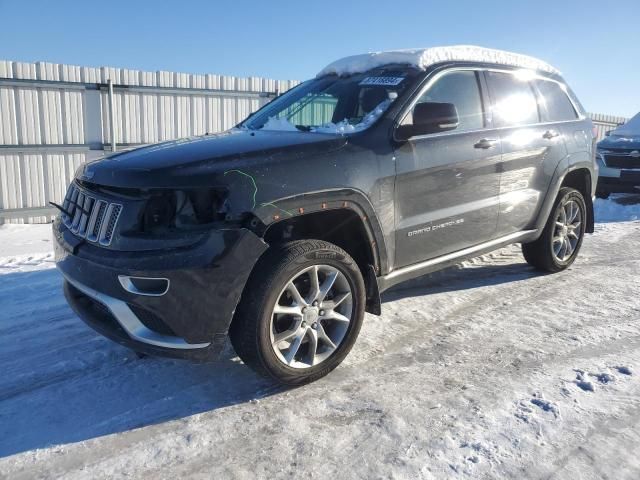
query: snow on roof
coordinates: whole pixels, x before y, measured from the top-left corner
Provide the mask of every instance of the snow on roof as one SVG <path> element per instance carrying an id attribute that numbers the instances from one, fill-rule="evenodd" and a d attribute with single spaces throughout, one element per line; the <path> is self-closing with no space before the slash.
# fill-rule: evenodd
<path id="1" fill-rule="evenodd" d="M 640 113 L 638 113 L 627 122 L 614 130 L 612 132 L 613 135 L 628 136 L 640 136 Z"/>
<path id="2" fill-rule="evenodd" d="M 506 65 L 558 74 L 559 71 L 547 63 L 533 57 L 515 53 L 475 46 L 460 45 L 451 46 L 376 52 L 345 57 L 330 64 L 321 71 L 318 76 L 333 74 L 341 76 L 365 72 L 371 69 L 391 64 L 411 65 L 423 70 L 435 64 L 451 61 L 476 61 Z"/>

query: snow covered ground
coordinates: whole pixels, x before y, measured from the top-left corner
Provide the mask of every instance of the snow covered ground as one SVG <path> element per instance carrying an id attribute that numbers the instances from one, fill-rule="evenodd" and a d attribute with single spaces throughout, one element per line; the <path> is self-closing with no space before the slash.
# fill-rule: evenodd
<path id="1" fill-rule="evenodd" d="M 382 317 L 368 316 L 357 344 L 343 366 L 324 379 L 299 389 L 281 389 L 254 375 L 229 352 L 215 365 L 196 365 L 173 360 L 150 358 L 140 360 L 127 350 L 99 336 L 77 319 L 63 300 L 60 276 L 53 267 L 49 226 L 0 226 L 0 407 L 0 478 L 212 478 L 504 478 L 640 479 L 640 298 L 640 196 L 621 196 L 596 203 L 597 232 L 587 238 L 578 261 L 565 273 L 543 276 L 527 266 L 515 246 L 410 283 L 385 294 Z"/>

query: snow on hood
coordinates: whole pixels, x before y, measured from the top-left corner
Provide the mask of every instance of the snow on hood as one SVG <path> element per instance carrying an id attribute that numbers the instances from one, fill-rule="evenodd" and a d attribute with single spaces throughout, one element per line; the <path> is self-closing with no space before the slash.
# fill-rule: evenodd
<path id="1" fill-rule="evenodd" d="M 391 64 L 411 65 L 423 70 L 434 64 L 450 61 L 476 61 L 506 65 L 529 69 L 545 71 L 550 73 L 559 74 L 559 71 L 547 63 L 533 57 L 515 53 L 475 46 L 459 45 L 454 46 L 425 48 L 378 52 L 356 55 L 343 58 L 332 63 L 319 72 L 318 77 L 330 74 L 336 74 L 341 76 L 365 72 L 369 70 Z"/>
<path id="2" fill-rule="evenodd" d="M 640 113 L 638 113 L 622 126 L 618 127 L 611 132 L 611 135 L 619 136 L 624 137 L 640 137 Z"/>

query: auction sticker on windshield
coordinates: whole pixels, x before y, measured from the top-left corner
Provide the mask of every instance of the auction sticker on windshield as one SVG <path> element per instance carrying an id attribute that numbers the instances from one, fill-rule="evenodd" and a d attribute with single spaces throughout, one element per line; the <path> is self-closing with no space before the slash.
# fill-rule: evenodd
<path id="1" fill-rule="evenodd" d="M 379 77 L 367 77 L 360 82 L 359 85 L 365 85 L 363 86 L 370 85 L 391 86 L 395 86 L 400 84 L 404 79 L 404 77 L 395 77 L 381 76 Z"/>

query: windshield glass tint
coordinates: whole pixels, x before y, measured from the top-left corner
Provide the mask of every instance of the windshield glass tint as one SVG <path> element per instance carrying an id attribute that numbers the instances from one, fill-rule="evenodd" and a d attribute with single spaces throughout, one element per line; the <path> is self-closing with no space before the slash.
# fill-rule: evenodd
<path id="1" fill-rule="evenodd" d="M 274 100 L 244 122 L 242 126 L 251 129 L 306 131 L 321 133 L 349 133 L 363 130 L 375 122 L 398 96 L 410 85 L 415 77 L 414 71 L 383 70 L 372 72 L 345 77 L 329 76 L 308 81 Z"/>

